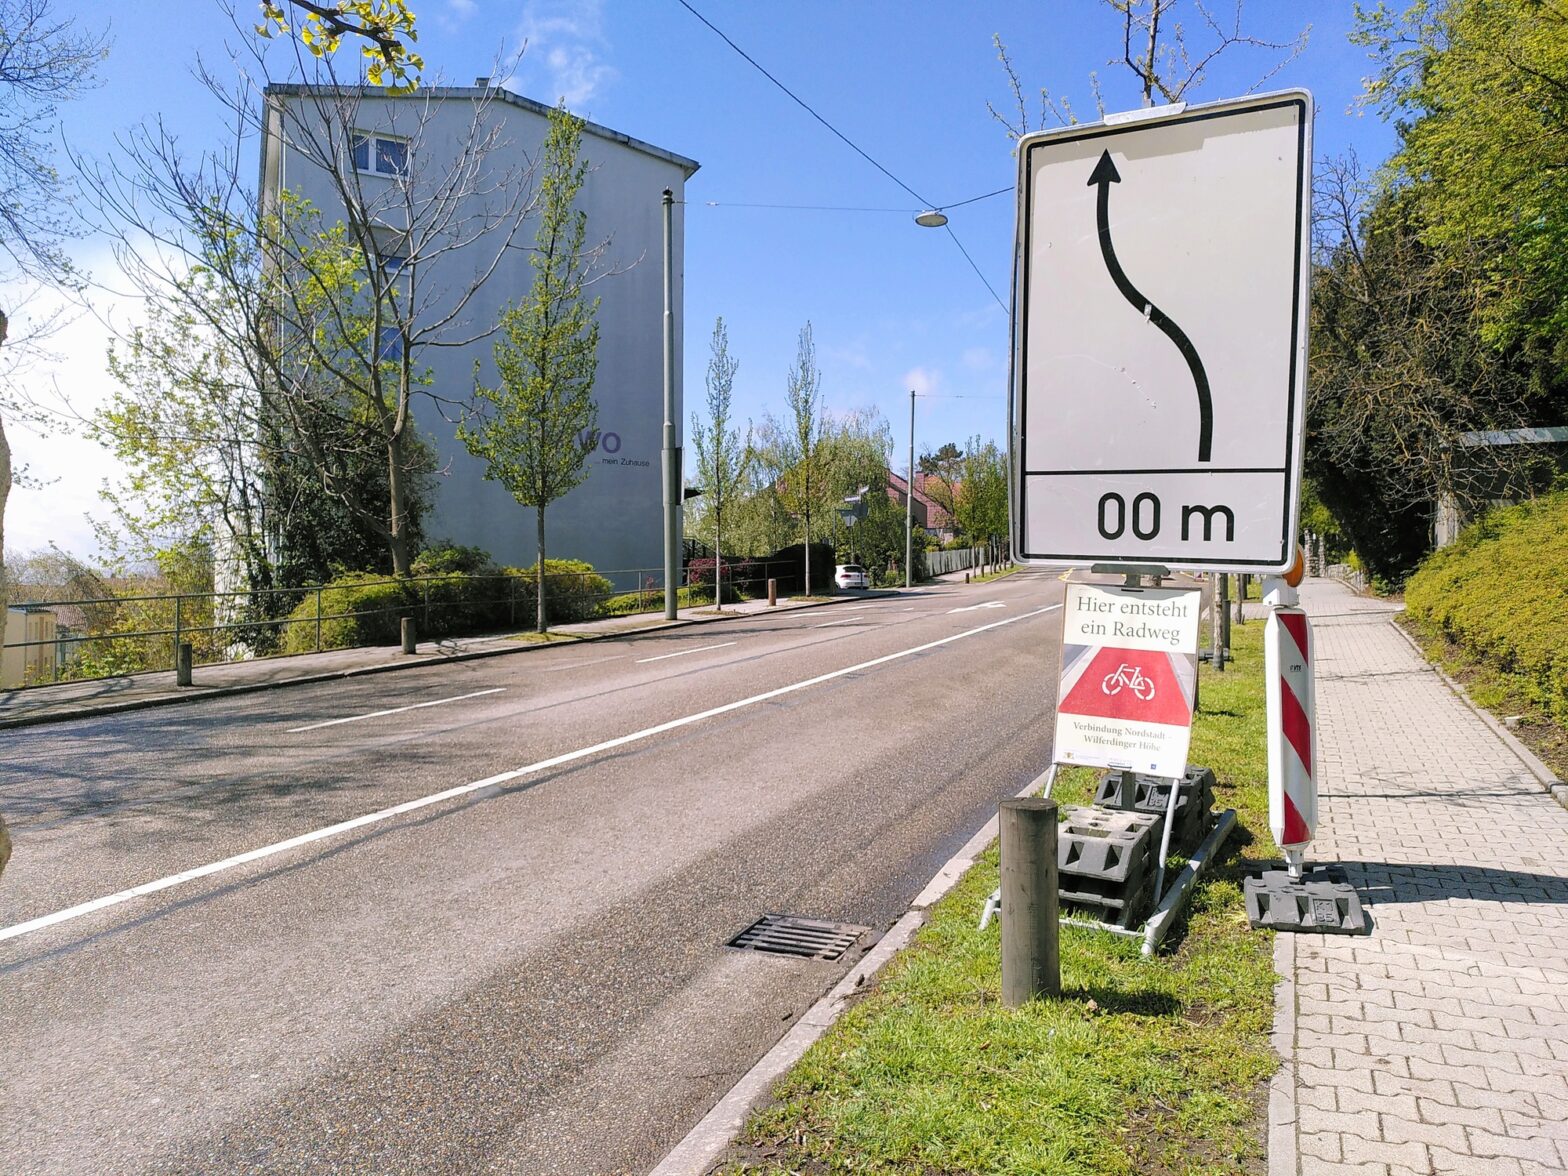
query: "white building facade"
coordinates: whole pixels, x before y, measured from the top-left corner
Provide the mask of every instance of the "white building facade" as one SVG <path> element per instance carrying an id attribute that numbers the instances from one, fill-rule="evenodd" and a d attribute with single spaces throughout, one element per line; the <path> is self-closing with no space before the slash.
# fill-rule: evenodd
<path id="1" fill-rule="evenodd" d="M 396 251 L 400 222 L 420 200 L 441 199 L 441 192 L 421 192 L 422 175 L 446 176 L 465 159 L 484 160 L 469 182 L 475 215 L 454 217 L 453 247 L 440 249 L 416 276 L 432 318 L 443 318 L 442 291 L 455 299 L 481 276 L 484 282 L 437 336 L 443 344 L 416 351 L 416 365 L 431 372 L 430 395 L 416 396 L 414 418 L 419 436 L 434 450 L 437 474 L 433 505 L 422 523 L 426 540 L 479 546 L 502 564 L 525 566 L 537 557 L 533 509 L 520 506 L 456 437 L 456 406 L 471 398 L 477 359 L 483 381 L 496 382 L 491 339 L 482 337 L 531 287 L 535 220 L 525 220 L 506 248 L 504 227 L 475 231 L 484 222 L 484 204 L 505 203 L 505 185 L 534 184 L 531 168 L 548 134 L 549 107 L 486 83 L 470 87 L 428 87 L 402 97 L 371 88 L 352 90 L 350 141 L 333 148 L 341 166 L 353 168 L 364 206 L 372 210 L 385 192 L 389 250 Z M 682 337 L 684 186 L 698 163 L 595 124 L 584 124 L 580 148 L 589 169 L 577 204 L 587 215 L 588 243 L 606 242 L 589 295 L 598 297 L 599 349 L 593 396 L 598 406 L 599 442 L 583 484 L 546 508 L 548 557 L 582 559 L 626 584 L 634 571 L 657 575 L 663 564 L 662 448 L 664 348 L 663 190 L 674 192 L 673 253 L 677 445 L 683 436 Z M 323 90 L 303 85 L 272 85 L 266 91 L 267 114 L 262 150 L 262 200 L 274 202 L 285 189 L 319 207 L 327 224 L 344 207 L 340 187 L 321 165 L 324 137 L 315 133 Z"/>

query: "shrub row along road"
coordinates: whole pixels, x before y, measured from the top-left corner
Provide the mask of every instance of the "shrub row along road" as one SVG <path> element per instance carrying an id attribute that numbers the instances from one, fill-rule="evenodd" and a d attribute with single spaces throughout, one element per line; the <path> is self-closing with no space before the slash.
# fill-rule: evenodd
<path id="1" fill-rule="evenodd" d="M 7 1171 L 374 1170 L 484 1169 L 526 1173 L 646 1172 L 903 911 L 940 864 L 1046 763 L 1063 585 L 1052 576 L 1020 574 L 981 588 L 952 587 L 651 634 L 5 733 L 0 743 L 0 807 L 14 827 L 17 853 L 0 886 L 0 1149 Z M 873 932 L 836 964 L 736 951 L 723 943 L 767 911 L 868 925 Z"/>

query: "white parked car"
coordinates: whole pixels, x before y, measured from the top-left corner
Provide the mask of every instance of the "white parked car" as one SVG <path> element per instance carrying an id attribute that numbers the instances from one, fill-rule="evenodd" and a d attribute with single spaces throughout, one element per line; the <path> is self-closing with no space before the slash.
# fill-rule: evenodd
<path id="1" fill-rule="evenodd" d="M 835 575 L 836 586 L 840 589 L 850 589 L 854 588 L 869 589 L 869 579 L 864 568 L 859 565 L 847 564 L 836 566 Z"/>

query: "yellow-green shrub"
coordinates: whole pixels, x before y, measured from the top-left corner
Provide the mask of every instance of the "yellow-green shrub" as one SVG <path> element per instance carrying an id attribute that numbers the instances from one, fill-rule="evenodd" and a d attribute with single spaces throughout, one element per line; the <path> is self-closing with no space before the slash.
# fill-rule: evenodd
<path id="1" fill-rule="evenodd" d="M 1454 544 L 1431 555 L 1405 585 L 1407 609 L 1417 624 L 1444 635 L 1472 655 L 1511 677 L 1523 691 L 1561 723 L 1568 723 L 1568 493 L 1559 493 L 1528 503 L 1494 511 L 1463 531 Z"/>

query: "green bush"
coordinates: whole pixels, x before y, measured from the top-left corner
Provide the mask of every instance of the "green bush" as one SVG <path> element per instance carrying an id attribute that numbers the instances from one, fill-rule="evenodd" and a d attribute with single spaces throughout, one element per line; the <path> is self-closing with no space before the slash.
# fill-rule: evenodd
<path id="1" fill-rule="evenodd" d="M 1568 575 L 1568 493 L 1558 493 L 1532 502 L 1492 512 L 1462 532 L 1454 544 L 1431 555 L 1406 584 L 1406 608 L 1418 625 L 1447 637 L 1473 656 L 1511 677 L 1527 696 L 1547 710 L 1557 722 L 1568 724 L 1568 611 L 1563 604 Z"/>
<path id="2" fill-rule="evenodd" d="M 399 640 L 401 615 L 412 615 L 416 598 L 407 582 L 394 581 L 374 573 L 346 573 L 335 578 L 320 591 L 320 649 L 330 649 L 392 644 Z M 317 593 L 309 592 L 289 616 L 284 632 L 283 649 L 285 653 L 307 652 L 316 649 Z"/>
<path id="3" fill-rule="evenodd" d="M 608 579 L 595 573 L 592 565 L 582 561 L 547 559 L 544 565 L 547 624 L 560 624 L 588 620 L 602 614 L 602 606 L 611 596 L 614 587 Z M 526 568 L 506 568 L 506 574 L 517 577 L 517 624 L 527 626 L 533 621 L 536 611 L 535 584 L 538 562 Z"/>
<path id="4" fill-rule="evenodd" d="M 350 573 L 337 577 L 321 590 L 321 649 L 331 649 L 394 644 L 400 639 L 400 618 L 413 616 L 421 640 L 531 626 L 535 616 L 535 567 L 523 569 L 493 569 L 473 575 L 456 569 L 399 581 L 369 573 Z M 613 589 L 611 583 L 582 561 L 548 559 L 545 564 L 547 620 L 553 625 L 594 618 Z M 282 649 L 288 653 L 310 652 L 316 648 L 316 592 L 308 592 L 288 618 Z M 453 549 L 461 556 L 476 549 Z"/>

